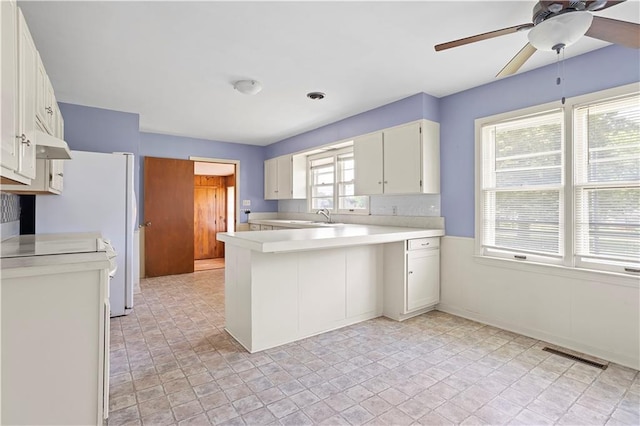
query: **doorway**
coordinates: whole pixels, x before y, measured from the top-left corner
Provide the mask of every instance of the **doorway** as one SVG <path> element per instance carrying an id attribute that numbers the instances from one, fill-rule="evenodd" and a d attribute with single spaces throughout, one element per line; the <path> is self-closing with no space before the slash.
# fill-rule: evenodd
<path id="1" fill-rule="evenodd" d="M 198 270 L 224 268 L 224 245 L 220 243 L 211 246 L 211 242 L 216 242 L 216 232 L 235 231 L 238 212 L 238 205 L 240 162 L 236 160 L 217 159 L 200 157 L 191 157 L 187 160 L 151 157 L 145 157 L 143 165 L 144 181 L 144 218 L 140 231 L 141 267 L 141 277 L 153 277 L 189 273 Z M 224 228 L 198 232 L 195 227 L 196 217 L 195 199 L 197 176 L 209 176 L 219 180 L 224 179 L 224 183 L 218 182 L 218 186 L 224 187 L 224 196 L 218 194 L 218 199 L 224 199 L 224 207 L 207 208 L 215 225 L 224 224 Z M 206 251 L 198 239 L 198 235 L 207 241 Z M 195 266 L 197 252 L 202 259 L 197 261 L 203 265 Z"/>
<path id="2" fill-rule="evenodd" d="M 216 240 L 217 232 L 233 231 L 235 227 L 235 183 L 236 169 L 235 164 L 208 162 L 194 162 L 194 271 L 224 268 L 224 243 Z"/>

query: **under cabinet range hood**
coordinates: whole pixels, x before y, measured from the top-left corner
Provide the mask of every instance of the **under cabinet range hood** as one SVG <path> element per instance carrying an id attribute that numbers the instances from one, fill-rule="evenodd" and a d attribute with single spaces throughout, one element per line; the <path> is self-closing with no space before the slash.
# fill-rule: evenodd
<path id="1" fill-rule="evenodd" d="M 35 130 L 36 158 L 43 159 L 72 159 L 69 147 L 65 141 L 38 130 Z"/>

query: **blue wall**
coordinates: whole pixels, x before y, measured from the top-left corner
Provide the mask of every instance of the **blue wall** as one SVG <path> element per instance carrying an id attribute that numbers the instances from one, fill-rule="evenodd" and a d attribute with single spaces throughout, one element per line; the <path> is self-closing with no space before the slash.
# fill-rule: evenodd
<path id="1" fill-rule="evenodd" d="M 441 211 L 445 219 L 447 235 L 466 237 L 474 237 L 475 221 L 475 171 L 474 160 L 475 150 L 474 123 L 475 119 L 557 100 L 560 107 L 561 90 L 556 85 L 556 68 L 555 64 L 510 77 L 440 99 L 441 135 Z M 565 60 L 565 96 L 571 97 L 640 81 L 640 50 L 611 46 Z"/>
<path id="2" fill-rule="evenodd" d="M 143 156 L 183 159 L 191 157 L 203 157 L 219 159 L 240 160 L 240 172 L 239 179 L 240 187 L 239 200 L 251 200 L 250 211 L 261 212 L 277 211 L 277 201 L 264 201 L 264 147 L 242 144 L 215 141 L 150 133 L 140 133 L 140 155 Z M 247 218 L 242 212 L 240 216 L 240 222 L 246 222 Z M 141 187 L 140 200 L 145 198 Z"/>
<path id="3" fill-rule="evenodd" d="M 561 91 L 555 84 L 556 68 L 554 64 L 438 99 L 423 92 L 264 147 L 139 132 L 139 115 L 61 103 L 60 107 L 65 121 L 65 137 L 72 149 L 103 152 L 123 151 L 132 152 L 138 157 L 140 162 L 136 169 L 136 184 L 139 200 L 143 200 L 140 166 L 144 156 L 186 159 L 192 156 L 241 160 L 239 199 L 251 199 L 251 211 L 277 211 L 277 202 L 263 200 L 263 159 L 300 151 L 423 118 L 441 123 L 441 207 L 448 235 L 467 237 L 474 237 L 475 190 L 474 169 L 474 119 L 561 99 Z M 616 46 L 611 46 L 566 60 L 565 96 L 570 97 L 640 81 L 640 51 Z M 241 221 L 247 221 L 242 214 Z"/>
<path id="4" fill-rule="evenodd" d="M 65 123 L 65 139 L 72 150 L 99 152 L 132 152 L 136 157 L 134 184 L 137 192 L 139 218 L 144 218 L 144 185 L 142 181 L 142 170 L 145 156 L 183 159 L 187 159 L 191 156 L 240 160 L 240 187 L 239 200 L 247 199 L 251 200 L 251 211 L 277 211 L 277 201 L 264 201 L 263 171 L 264 147 L 255 146 L 139 132 L 139 114 L 114 111 L 105 109 L 64 103 L 59 104 Z M 240 220 L 245 223 L 247 217 L 241 213 Z"/>
<path id="5" fill-rule="evenodd" d="M 424 93 L 420 93 L 392 103 L 355 115 L 308 132 L 277 142 L 266 147 L 266 158 L 271 158 L 286 154 L 302 151 L 315 147 L 336 142 L 375 131 L 424 118 L 439 122 L 439 99 Z"/>
<path id="6" fill-rule="evenodd" d="M 132 152 L 137 160 L 139 156 L 139 146 L 140 142 L 139 125 L 139 114 L 129 113 L 65 103 L 58 103 L 64 120 L 64 137 L 69 146 L 73 150 L 108 153 L 115 152 Z M 135 166 L 134 175 L 134 186 L 138 192 L 141 183 L 139 169 Z"/>

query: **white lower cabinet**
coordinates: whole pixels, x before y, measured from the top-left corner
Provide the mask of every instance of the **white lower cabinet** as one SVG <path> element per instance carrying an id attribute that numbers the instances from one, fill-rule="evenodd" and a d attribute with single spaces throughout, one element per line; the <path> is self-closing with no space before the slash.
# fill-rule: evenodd
<path id="1" fill-rule="evenodd" d="M 385 316 L 397 320 L 402 320 L 422 313 L 434 307 L 439 301 L 440 292 L 439 265 L 439 237 L 408 240 L 401 242 L 385 244 L 384 249 L 384 301 L 383 312 Z"/>
<path id="2" fill-rule="evenodd" d="M 38 264 L 31 266 L 21 266 L 24 258 L 2 259 L 1 336 L 2 358 L 2 407 L 0 423 L 8 425 L 29 424 L 102 425 L 108 415 L 109 377 L 109 342 L 108 259 L 93 260 L 99 253 L 74 255 L 36 256 Z M 77 261 L 64 263 L 67 256 L 79 256 Z"/>

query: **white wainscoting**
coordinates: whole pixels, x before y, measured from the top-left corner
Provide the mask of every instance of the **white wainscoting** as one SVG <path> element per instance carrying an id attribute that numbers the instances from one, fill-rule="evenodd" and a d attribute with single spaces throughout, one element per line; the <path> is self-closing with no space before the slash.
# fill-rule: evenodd
<path id="1" fill-rule="evenodd" d="M 441 239 L 441 303 L 437 306 L 439 310 L 522 334 L 633 368 L 640 369 L 640 279 L 633 277 L 610 276 L 601 274 L 505 261 L 490 261 L 474 257 L 474 238 L 448 237 Z"/>

